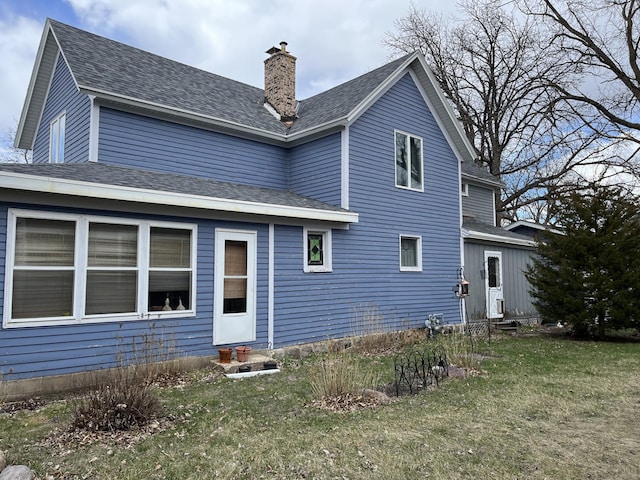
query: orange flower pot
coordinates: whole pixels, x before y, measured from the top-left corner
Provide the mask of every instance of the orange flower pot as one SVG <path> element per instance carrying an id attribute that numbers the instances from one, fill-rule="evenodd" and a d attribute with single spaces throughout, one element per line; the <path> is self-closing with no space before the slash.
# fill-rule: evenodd
<path id="1" fill-rule="evenodd" d="M 249 354 L 251 350 L 251 347 L 245 346 L 237 346 L 236 349 L 237 361 L 240 362 L 247 362 L 249 358 Z"/>
<path id="2" fill-rule="evenodd" d="M 232 349 L 233 348 L 223 347 L 225 348 L 220 348 L 218 349 L 219 355 L 219 362 L 222 363 L 231 363 Z"/>

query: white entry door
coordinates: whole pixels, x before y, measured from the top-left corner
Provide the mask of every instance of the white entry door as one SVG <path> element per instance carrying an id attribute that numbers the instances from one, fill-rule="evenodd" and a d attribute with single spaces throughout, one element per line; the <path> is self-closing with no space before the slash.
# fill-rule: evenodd
<path id="1" fill-rule="evenodd" d="M 216 229 L 215 241 L 214 296 L 213 344 L 241 343 L 254 341 L 256 336 L 256 288 L 257 252 L 256 241 L 257 233 L 253 231 L 240 231 L 221 229 Z"/>
<path id="2" fill-rule="evenodd" d="M 486 296 L 487 305 L 486 306 L 487 316 L 489 319 L 498 318 L 503 318 L 504 315 L 503 308 L 504 303 L 502 265 L 502 253 L 498 251 L 485 251 L 484 254 Z"/>

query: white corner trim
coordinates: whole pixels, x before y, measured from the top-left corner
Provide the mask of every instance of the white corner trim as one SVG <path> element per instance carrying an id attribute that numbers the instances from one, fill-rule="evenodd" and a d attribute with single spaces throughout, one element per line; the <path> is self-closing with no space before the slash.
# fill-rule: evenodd
<path id="1" fill-rule="evenodd" d="M 274 317 L 275 295 L 275 225 L 270 222 L 268 230 L 268 306 L 267 310 L 268 318 L 267 344 L 269 349 L 273 349 L 274 343 Z"/>
<path id="2" fill-rule="evenodd" d="M 281 217 L 344 223 L 357 223 L 359 215 L 355 212 L 335 211 L 236 200 L 179 193 L 110 185 L 72 180 L 22 174 L 10 172 L 0 172 L 0 188 L 48 193 L 122 201 L 220 211 Z"/>
<path id="3" fill-rule="evenodd" d="M 100 106 L 95 101 L 95 96 L 89 94 L 90 104 L 90 116 L 89 139 L 89 162 L 98 162 L 99 133 L 100 113 Z"/>
<path id="4" fill-rule="evenodd" d="M 349 191 L 350 187 L 349 180 L 350 169 L 349 160 L 349 144 L 350 140 L 349 135 L 349 126 L 345 126 L 345 128 L 341 133 L 341 207 L 345 209 L 349 209 L 350 198 L 349 197 Z"/>

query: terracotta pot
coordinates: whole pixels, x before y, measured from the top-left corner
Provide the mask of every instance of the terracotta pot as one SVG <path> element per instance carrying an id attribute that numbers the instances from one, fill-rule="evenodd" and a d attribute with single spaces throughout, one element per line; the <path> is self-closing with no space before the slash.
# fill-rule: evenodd
<path id="1" fill-rule="evenodd" d="M 251 350 L 251 347 L 245 346 L 238 346 L 237 348 L 236 346 L 237 361 L 240 362 L 247 362 L 249 358 L 249 354 Z"/>
<path id="2" fill-rule="evenodd" d="M 219 362 L 222 363 L 231 363 L 232 349 L 233 348 L 225 347 L 224 348 L 220 348 L 218 349 L 219 355 Z"/>

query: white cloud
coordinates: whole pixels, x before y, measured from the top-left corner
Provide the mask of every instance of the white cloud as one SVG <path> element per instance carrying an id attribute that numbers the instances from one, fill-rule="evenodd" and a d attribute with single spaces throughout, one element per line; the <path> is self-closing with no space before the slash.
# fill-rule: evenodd
<path id="1" fill-rule="evenodd" d="M 303 99 L 364 73 L 389 61 L 390 51 L 381 43 L 385 33 L 393 30 L 393 21 L 407 14 L 411 0 L 334 0 L 314 1 L 292 0 L 101 0 L 44 0 L 37 2 L 39 8 L 17 15 L 4 6 L 0 6 L 0 60 L 3 70 L 0 80 L 0 131 L 14 125 L 20 114 L 46 17 L 50 16 L 66 23 L 220 75 L 259 87 L 263 87 L 263 62 L 267 57 L 266 50 L 284 40 L 289 43 L 289 51 L 297 57 L 297 97 Z M 438 0 L 425 0 L 420 7 L 447 12 L 455 12 L 455 3 Z M 59 18 L 60 13 L 68 18 Z"/>

